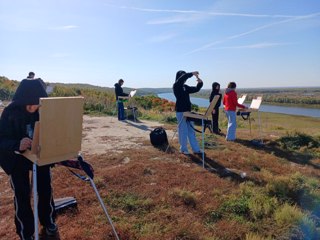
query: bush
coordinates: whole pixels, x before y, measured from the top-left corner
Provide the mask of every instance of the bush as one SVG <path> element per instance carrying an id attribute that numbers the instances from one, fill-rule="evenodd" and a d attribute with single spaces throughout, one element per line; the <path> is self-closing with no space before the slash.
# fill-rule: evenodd
<path id="1" fill-rule="evenodd" d="M 283 149 L 299 150 L 300 149 L 304 147 L 305 148 L 309 149 L 316 148 L 320 147 L 320 143 L 319 139 L 313 137 L 303 133 L 295 132 L 293 134 L 289 134 L 286 136 L 284 136 L 277 140 L 277 141 Z"/>
<path id="2" fill-rule="evenodd" d="M 304 215 L 300 209 L 298 207 L 289 205 L 290 204 L 285 203 L 282 207 L 279 208 L 275 211 L 274 218 L 278 226 L 289 226 L 298 225 L 299 222 L 301 222 Z"/>

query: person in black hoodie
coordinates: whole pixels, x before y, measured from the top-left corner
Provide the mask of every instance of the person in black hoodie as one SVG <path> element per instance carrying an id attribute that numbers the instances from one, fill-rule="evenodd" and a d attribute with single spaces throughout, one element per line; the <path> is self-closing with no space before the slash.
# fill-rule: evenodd
<path id="1" fill-rule="evenodd" d="M 30 202 L 31 191 L 30 186 L 29 171 L 32 170 L 32 162 L 20 154 L 31 148 L 33 132 L 35 122 L 39 120 L 39 115 L 38 111 L 39 105 L 39 98 L 48 96 L 40 81 L 31 80 L 22 80 L 16 91 L 12 101 L 3 111 L 0 120 L 0 164 L 4 171 L 9 175 L 12 188 L 14 192 L 15 221 L 16 231 L 21 239 L 34 239 L 34 217 Z M 38 200 L 38 210 L 39 216 L 37 216 L 47 235 L 51 236 L 57 234 L 57 226 L 54 219 L 55 215 L 54 202 L 53 202 L 51 182 L 50 166 L 47 165 L 43 166 L 37 166 Z"/>
<path id="2" fill-rule="evenodd" d="M 222 95 L 220 92 L 220 84 L 216 82 L 215 81 L 212 85 L 212 90 L 209 99 L 210 103 L 212 102 L 213 98 L 217 95 L 219 95 L 219 99 L 212 113 L 212 129 L 213 133 L 218 134 L 222 133 L 221 132 L 221 130 L 219 128 L 219 108 L 221 104 L 221 99 Z"/>
<path id="3" fill-rule="evenodd" d="M 185 71 L 178 71 L 176 74 L 176 79 L 173 85 L 173 91 L 176 98 L 176 103 L 175 107 L 178 124 L 178 132 L 180 147 L 180 152 L 188 156 L 189 152 L 187 147 L 188 139 L 194 153 L 198 154 L 202 153 L 197 140 L 192 122 L 188 121 L 183 116 L 183 112 L 187 112 L 191 111 L 191 103 L 189 94 L 197 92 L 202 88 L 203 84 L 202 80 L 199 77 L 199 72 L 195 71 L 195 72 L 186 73 Z M 191 77 L 196 75 L 197 81 L 197 86 L 189 86 L 184 83 Z"/>
<path id="4" fill-rule="evenodd" d="M 119 96 L 129 96 L 129 94 L 123 92 L 122 86 L 125 80 L 121 79 L 114 85 L 115 87 L 115 91 L 117 104 L 118 112 L 118 121 L 125 120 L 124 108 L 123 101 L 124 100 L 119 99 Z"/>

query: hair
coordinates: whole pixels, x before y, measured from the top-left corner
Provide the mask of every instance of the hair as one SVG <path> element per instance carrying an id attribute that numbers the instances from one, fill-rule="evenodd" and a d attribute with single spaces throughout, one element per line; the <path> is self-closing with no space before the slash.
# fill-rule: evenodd
<path id="1" fill-rule="evenodd" d="M 212 91 L 216 91 L 217 90 L 216 87 L 219 86 L 219 91 L 220 89 L 220 84 L 218 82 L 214 82 L 212 85 Z"/>
<path id="2" fill-rule="evenodd" d="M 34 77 L 35 75 L 35 73 L 33 72 L 29 72 L 28 77 L 31 78 L 29 77 Z"/>
<path id="3" fill-rule="evenodd" d="M 124 82 L 123 78 L 122 80 L 121 78 L 118 82 L 119 84 Z"/>
<path id="4" fill-rule="evenodd" d="M 182 70 L 181 70 L 177 72 L 176 75 L 176 82 L 182 75 L 186 74 L 186 72 Z"/>
<path id="5" fill-rule="evenodd" d="M 226 87 L 231 88 L 236 88 L 236 83 L 234 82 L 229 82 L 228 86 Z"/>

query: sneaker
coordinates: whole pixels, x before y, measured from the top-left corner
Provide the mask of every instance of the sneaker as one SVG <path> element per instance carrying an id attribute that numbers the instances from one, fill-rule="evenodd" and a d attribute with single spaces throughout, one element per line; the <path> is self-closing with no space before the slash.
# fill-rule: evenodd
<path id="1" fill-rule="evenodd" d="M 189 152 L 187 151 L 180 151 L 180 153 L 185 155 L 189 155 Z"/>
<path id="2" fill-rule="evenodd" d="M 36 239 L 32 236 L 28 237 L 23 239 L 27 240 L 32 240 Z"/>
<path id="3" fill-rule="evenodd" d="M 198 150 L 200 151 L 192 152 L 196 155 L 202 156 L 203 152 L 202 150 Z"/>
<path id="4" fill-rule="evenodd" d="M 51 225 L 45 227 L 46 234 L 49 236 L 55 236 L 57 234 L 58 230 L 58 228 L 56 224 L 54 222 L 53 224 L 49 224 Z"/>

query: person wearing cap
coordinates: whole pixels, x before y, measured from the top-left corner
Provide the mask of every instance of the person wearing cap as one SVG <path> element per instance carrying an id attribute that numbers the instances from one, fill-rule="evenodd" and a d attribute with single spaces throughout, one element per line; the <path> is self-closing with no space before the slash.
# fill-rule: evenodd
<path id="1" fill-rule="evenodd" d="M 0 164 L 3 169 L 9 176 L 14 195 L 15 219 L 16 231 L 21 239 L 34 239 L 34 217 L 30 202 L 30 185 L 29 172 L 32 168 L 33 163 L 22 155 L 19 154 L 31 148 L 33 132 L 35 122 L 39 120 L 39 115 L 38 111 L 40 98 L 47 97 L 47 93 L 39 81 L 31 81 L 26 79 L 21 81 L 14 95 L 12 102 L 4 109 L 0 119 Z M 50 166 L 37 166 L 38 192 L 38 206 L 39 216 L 37 216 L 47 235 L 54 236 L 57 232 L 57 226 L 55 223 L 55 211 L 52 193 Z"/>
<path id="2" fill-rule="evenodd" d="M 120 121 L 125 120 L 125 118 L 124 109 L 123 100 L 119 99 L 119 96 L 129 96 L 129 94 L 123 92 L 122 86 L 125 80 L 121 79 L 114 85 L 115 87 L 115 92 L 117 105 L 118 113 L 118 120 Z"/>
<path id="3" fill-rule="evenodd" d="M 188 139 L 193 152 L 193 153 L 197 154 L 201 154 L 202 152 L 200 149 L 199 144 L 196 138 L 194 127 L 192 122 L 186 120 L 182 113 L 191 111 L 191 107 L 190 94 L 198 92 L 202 88 L 203 84 L 202 80 L 199 77 L 199 72 L 195 71 L 196 72 L 185 73 L 187 72 L 179 70 L 176 74 L 176 79 L 173 85 L 173 91 L 176 98 L 176 102 L 175 107 L 178 124 L 178 132 L 180 147 L 180 153 L 187 155 L 189 154 L 187 143 L 188 145 Z M 197 78 L 197 86 L 189 86 L 185 84 L 188 79 L 194 76 Z"/>

